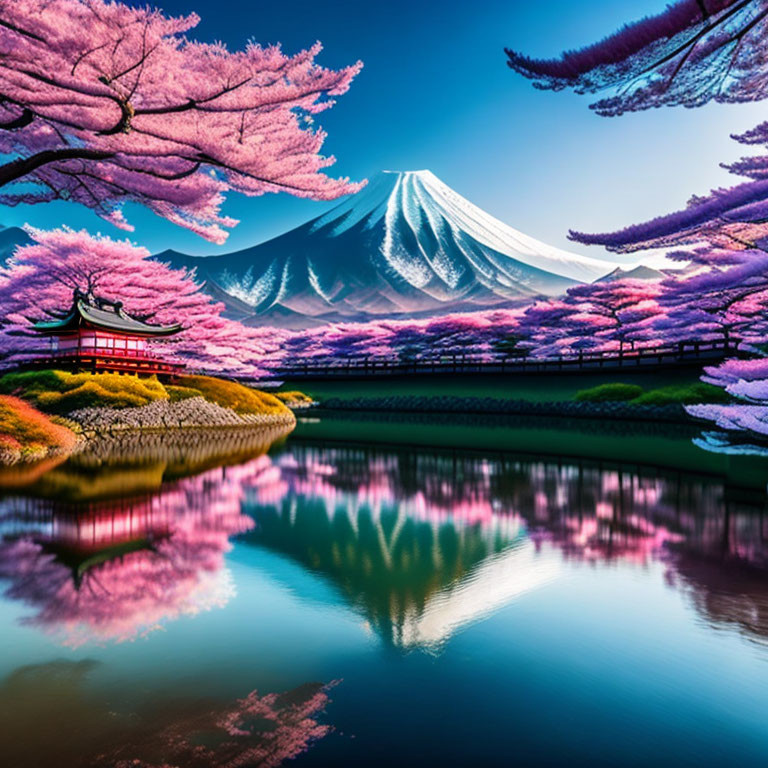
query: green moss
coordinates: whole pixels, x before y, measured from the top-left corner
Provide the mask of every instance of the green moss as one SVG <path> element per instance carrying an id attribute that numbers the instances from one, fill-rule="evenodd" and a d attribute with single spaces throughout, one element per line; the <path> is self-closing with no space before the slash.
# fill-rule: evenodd
<path id="1" fill-rule="evenodd" d="M 35 393 L 49 391 L 62 392 L 64 372 L 53 370 L 41 370 L 24 372 L 8 373 L 0 377 L 0 394 L 14 394 Z"/>
<path id="2" fill-rule="evenodd" d="M 199 397 L 204 396 L 200 390 L 185 386 L 165 385 L 165 388 L 169 396 L 170 402 L 177 402 L 195 397 Z"/>
<path id="3" fill-rule="evenodd" d="M 274 396 L 289 407 L 304 407 L 312 405 L 315 402 L 313 398 L 299 391 L 280 391 L 274 393 Z"/>
<path id="4" fill-rule="evenodd" d="M 588 389 L 582 390 L 576 393 L 575 398 L 578 401 L 591 402 L 604 402 L 617 401 L 621 402 L 632 401 L 643 395 L 643 390 L 641 386 L 635 384 L 615 383 L 607 383 Z"/>
<path id="5" fill-rule="evenodd" d="M 690 383 L 670 385 L 645 391 L 639 385 L 620 383 L 608 383 L 578 392 L 575 397 L 576 400 L 590 402 L 607 402 L 611 401 L 628 402 L 634 405 L 657 405 L 678 404 L 727 403 L 731 401 L 724 389 L 698 381 Z"/>
<path id="6" fill-rule="evenodd" d="M 669 386 L 651 390 L 632 400 L 632 404 L 645 405 L 686 404 L 719 403 L 730 403 L 730 396 L 721 388 L 701 382 L 685 386 Z"/>

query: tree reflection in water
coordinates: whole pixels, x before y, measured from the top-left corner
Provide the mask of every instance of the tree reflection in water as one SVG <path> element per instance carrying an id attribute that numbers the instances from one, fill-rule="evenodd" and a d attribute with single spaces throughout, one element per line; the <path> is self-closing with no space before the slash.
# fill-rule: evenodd
<path id="1" fill-rule="evenodd" d="M 351 605 L 360 611 L 383 640 L 396 646 L 437 648 L 461 626 L 486 616 L 522 592 L 540 586 L 555 577 L 563 561 L 646 566 L 656 561 L 665 565 L 668 582 L 689 591 L 698 610 L 714 624 L 732 624 L 756 638 L 768 639 L 768 528 L 762 491 L 739 501 L 730 500 L 731 491 L 717 478 L 591 464 L 575 460 L 551 461 L 522 460 L 507 456 L 481 457 L 464 453 L 380 450 L 296 444 L 275 459 L 281 478 L 280 493 L 256 484 L 247 493 L 247 509 L 258 524 L 245 540 L 285 554 L 333 581 Z"/>
<path id="2" fill-rule="evenodd" d="M 255 690 L 242 699 L 229 703 L 203 699 L 174 697 L 171 693 L 158 693 L 125 711 L 108 695 L 92 686 L 90 679 L 98 664 L 92 661 L 73 662 L 59 661 L 18 669 L 0 685 L 0 705 L 4 727 L 0 731 L 0 746 L 5 764 L 33 768 L 48 766 L 80 766 L 84 768 L 169 768 L 176 765 L 186 768 L 235 768 L 239 766 L 272 768 L 303 752 L 332 729 L 315 719 L 328 703 L 328 686 L 308 684 L 283 694 L 259 695 Z"/>
<path id="3" fill-rule="evenodd" d="M 164 461 L 156 452 L 149 464 L 109 464 L 83 470 L 83 456 L 51 472 L 33 486 L 43 497 L 8 496 L 0 501 L 0 577 L 10 583 L 5 595 L 30 605 L 35 612 L 23 622 L 60 636 L 66 645 L 77 646 L 87 642 L 124 641 L 149 632 L 170 620 L 226 604 L 234 589 L 223 559 L 231 547 L 230 538 L 251 528 L 252 520 L 241 512 L 242 495 L 250 484 L 267 482 L 273 467 L 265 453 L 277 434 L 257 431 L 247 447 L 238 436 L 236 445 L 252 457 L 243 463 L 221 467 L 228 459 L 243 461 L 242 451 L 228 458 L 226 441 L 218 440 L 219 455 L 190 455 L 173 447 Z M 178 479 L 169 479 L 186 470 L 199 473 Z"/>
<path id="4" fill-rule="evenodd" d="M 163 445 L 156 440 L 145 455 L 136 446 L 116 445 L 122 461 L 111 461 L 109 445 L 34 477 L 33 496 L 17 496 L 18 477 L 6 486 L 13 494 L 0 500 L 0 577 L 9 582 L 5 595 L 28 604 L 36 612 L 24 622 L 60 636 L 67 645 L 132 639 L 184 614 L 193 614 L 225 603 L 233 589 L 224 561 L 232 537 L 253 527 L 253 520 L 241 512 L 242 497 L 249 486 L 280 487 L 279 473 L 265 453 L 280 433 L 252 430 L 229 441 L 219 432 L 215 446 L 190 443 Z M 123 699 L 94 686 L 90 678 L 99 665 L 88 660 L 79 662 L 60 661 L 17 669 L 0 684 L 0 750 L 4 764 L 34 768 L 45 766 L 80 766 L 84 768 L 216 768 L 246 766 L 273 768 L 303 752 L 332 729 L 317 718 L 327 705 L 329 686 L 313 682 L 282 694 L 250 692 L 244 698 L 229 702 L 153 689 L 137 702 Z"/>
<path id="5" fill-rule="evenodd" d="M 486 456 L 430 450 L 363 449 L 294 442 L 273 456 L 266 453 L 271 439 L 257 445 L 239 444 L 233 456 L 177 445 L 168 456 L 155 449 L 144 462 L 136 445 L 128 463 L 113 465 L 100 452 L 50 469 L 23 492 L 18 476 L 0 504 L 0 576 L 6 584 L 6 596 L 26 604 L 31 612 L 24 621 L 71 644 L 117 642 L 136 637 L 181 616 L 224 605 L 233 591 L 225 559 L 233 541 L 283 554 L 336 586 L 336 594 L 364 619 L 385 645 L 438 652 L 449 638 L 468 624 L 485 618 L 526 591 L 547 587 L 567 566 L 649 568 L 660 564 L 669 584 L 687 594 L 698 612 L 715 627 L 733 627 L 759 643 L 768 640 L 768 541 L 763 492 L 750 495 L 715 478 L 564 460 L 534 460 L 505 455 Z M 56 663 L 18 669 L 0 685 L 0 755 L 13 766 L 80 765 L 84 768 L 274 766 L 302 752 L 330 729 L 318 719 L 327 702 L 327 688 L 315 683 L 286 694 L 249 694 L 235 702 L 154 690 L 143 700 L 115 698 L 93 684 L 94 662 Z"/>
<path id="6" fill-rule="evenodd" d="M 8 496 L 1 503 L 0 577 L 8 582 L 7 595 L 33 608 L 26 622 L 62 637 L 67 644 L 127 640 L 181 616 L 224 605 L 234 589 L 224 561 L 233 537 L 283 554 L 334 583 L 344 599 L 384 642 L 395 647 L 437 649 L 460 628 L 489 615 L 519 595 L 555 580 L 566 562 L 637 565 L 664 564 L 668 582 L 686 591 L 699 611 L 716 625 L 731 624 L 755 638 L 768 638 L 768 554 L 763 494 L 735 501 L 721 479 L 564 460 L 538 460 L 434 451 L 331 447 L 296 441 L 274 456 L 265 454 L 266 445 L 248 459 L 222 468 L 210 456 L 192 465 L 177 455 L 172 464 L 58 467 L 36 482 L 37 497 Z"/>

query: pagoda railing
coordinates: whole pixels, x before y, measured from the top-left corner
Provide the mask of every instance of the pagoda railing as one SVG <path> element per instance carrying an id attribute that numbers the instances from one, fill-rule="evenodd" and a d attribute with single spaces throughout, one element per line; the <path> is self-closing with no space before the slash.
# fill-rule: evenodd
<path id="1" fill-rule="evenodd" d="M 94 370 L 106 370 L 115 371 L 157 373 L 172 375 L 181 371 L 185 366 L 181 363 L 174 363 L 149 355 L 144 350 L 122 350 L 86 348 L 80 350 L 52 351 L 34 358 L 28 363 L 36 368 L 52 366 L 75 366 L 88 368 Z"/>
<path id="2" fill-rule="evenodd" d="M 45 351 L 44 356 L 59 358 L 60 357 L 69 357 L 86 355 L 90 356 L 97 355 L 103 357 L 150 359 L 156 359 L 152 354 L 148 354 L 146 349 L 118 349 L 110 347 L 87 346 L 84 345 L 76 347 Z"/>

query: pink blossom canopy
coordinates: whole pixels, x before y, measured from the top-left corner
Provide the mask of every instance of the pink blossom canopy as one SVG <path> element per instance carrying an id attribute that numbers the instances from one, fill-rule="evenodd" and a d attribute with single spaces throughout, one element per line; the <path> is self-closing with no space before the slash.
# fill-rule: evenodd
<path id="1" fill-rule="evenodd" d="M 768 96 L 768 70 L 764 42 L 768 21 L 768 2 L 764 0 L 678 0 L 661 13 L 624 26 L 621 30 L 597 43 L 576 51 L 569 51 L 554 60 L 536 60 L 507 48 L 508 66 L 533 81 L 537 88 L 556 90 L 571 88 L 581 94 L 612 90 L 613 94 L 591 105 L 599 114 L 610 116 L 666 105 L 699 106 L 711 100 L 722 102 L 751 101 Z"/>
<path id="2" fill-rule="evenodd" d="M 509 66 L 535 82 L 536 87 L 560 90 L 570 87 L 580 94 L 609 90 L 612 94 L 592 106 L 601 115 L 610 116 L 662 106 L 698 107 L 712 100 L 725 103 L 760 101 L 768 96 L 768 0 L 679 0 L 659 14 L 628 25 L 601 42 L 578 51 L 565 53 L 559 60 L 533 60 L 509 50 Z M 750 180 L 729 188 L 717 189 L 704 196 L 693 196 L 685 209 L 615 232 L 595 234 L 571 231 L 571 239 L 585 244 L 600 245 L 617 252 L 630 252 L 651 248 L 665 248 L 702 243 L 733 249 L 762 247 L 768 236 L 768 158 L 764 155 L 744 158 L 725 167 L 733 173 Z M 745 145 L 768 145 L 768 123 L 733 138 Z"/>
<path id="3" fill-rule="evenodd" d="M 281 191 L 327 201 L 360 188 L 346 179 L 331 179 L 321 171 L 335 161 L 319 154 L 326 135 L 312 126 L 312 116 L 333 105 L 331 97 L 345 93 L 361 64 L 334 71 L 314 63 L 321 49 L 319 43 L 293 56 L 285 56 L 278 46 L 263 47 L 251 42 L 244 51 L 231 52 L 222 44 L 204 44 L 184 37 L 200 21 L 195 14 L 171 19 L 158 10 L 102 0 L 0 0 L 0 152 L 6 159 L 0 166 L 0 204 L 12 205 L 65 199 L 81 203 L 122 229 L 130 229 L 121 212 L 124 202 L 139 202 L 162 217 L 220 244 L 227 238 L 225 229 L 238 223 L 220 214 L 225 191 L 234 190 L 249 196 Z"/>

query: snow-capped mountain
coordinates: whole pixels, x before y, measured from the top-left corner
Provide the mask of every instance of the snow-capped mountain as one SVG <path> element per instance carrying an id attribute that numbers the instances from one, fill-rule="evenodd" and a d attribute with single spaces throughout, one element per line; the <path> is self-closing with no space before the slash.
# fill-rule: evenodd
<path id="1" fill-rule="evenodd" d="M 577 282 L 590 282 L 615 269 L 615 264 L 572 254 L 535 240 L 492 217 L 449 188 L 429 171 L 379 173 L 367 187 L 321 216 L 267 242 L 235 253 L 212 257 L 194 257 L 167 250 L 156 257 L 177 266 L 195 267 L 212 295 L 226 302 L 231 314 L 246 321 L 298 326 L 339 319 L 365 319 L 374 316 L 414 316 L 514 304 L 540 295 L 558 295 Z"/>

